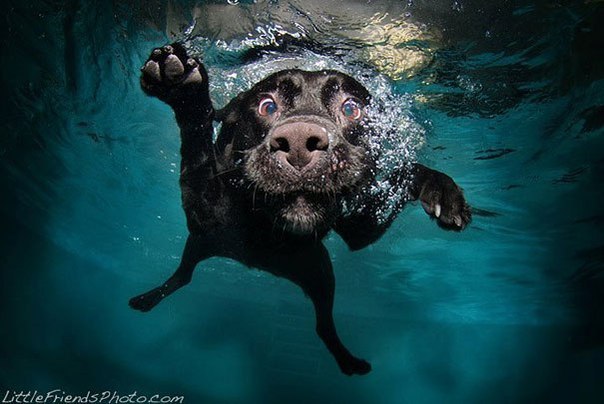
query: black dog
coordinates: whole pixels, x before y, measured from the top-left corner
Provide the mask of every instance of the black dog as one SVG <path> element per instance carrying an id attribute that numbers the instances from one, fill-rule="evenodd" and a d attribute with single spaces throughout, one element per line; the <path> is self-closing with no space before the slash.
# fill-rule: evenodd
<path id="1" fill-rule="evenodd" d="M 337 336 L 332 314 L 335 282 L 330 258 L 321 240 L 333 228 L 354 251 L 377 241 L 391 224 L 402 203 L 386 219 L 378 220 L 376 213 L 388 203 L 386 192 L 368 192 L 376 180 L 375 159 L 368 146 L 369 137 L 380 135 L 373 132 L 366 108 L 371 99 L 367 90 L 353 78 L 335 71 L 317 71 L 285 70 L 272 75 L 237 96 L 222 110 L 215 112 L 209 97 L 207 72 L 199 61 L 188 57 L 182 46 L 175 44 L 154 50 L 142 69 L 141 86 L 147 94 L 158 98 L 173 108 L 181 133 L 181 170 L 180 181 L 189 234 L 179 268 L 164 284 L 130 300 L 130 306 L 141 311 L 149 311 L 164 298 L 190 282 L 196 263 L 213 256 L 228 257 L 288 279 L 300 286 L 314 304 L 316 315 L 316 331 L 345 374 L 366 374 L 371 368 L 369 363 L 352 355 Z M 426 210 L 444 228 L 462 230 L 470 222 L 470 210 L 459 187 L 447 175 L 414 163 L 411 169 L 397 171 L 388 179 L 392 186 L 407 193 L 409 199 L 419 199 Z M 213 141 L 213 120 L 223 122 L 217 141 Z"/>

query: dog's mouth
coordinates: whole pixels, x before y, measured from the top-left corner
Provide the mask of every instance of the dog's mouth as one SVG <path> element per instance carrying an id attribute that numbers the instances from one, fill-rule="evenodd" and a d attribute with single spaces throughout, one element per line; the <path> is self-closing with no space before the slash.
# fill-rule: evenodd
<path id="1" fill-rule="evenodd" d="M 340 210 L 342 197 L 360 187 L 368 176 L 369 165 L 363 148 L 344 142 L 338 144 L 332 145 L 317 156 L 313 162 L 302 168 L 298 168 L 293 164 L 284 163 L 284 156 L 263 144 L 246 152 L 243 164 L 244 175 L 254 193 L 254 205 L 272 217 L 276 225 L 287 232 L 302 235 L 318 233 L 329 228 Z"/>
<path id="2" fill-rule="evenodd" d="M 275 219 L 275 224 L 286 232 L 298 235 L 312 235 L 327 229 L 331 223 L 329 218 L 337 216 L 338 204 L 336 200 L 326 194 L 302 192 L 294 192 L 280 197 L 273 198 L 273 203 L 271 209 Z"/>

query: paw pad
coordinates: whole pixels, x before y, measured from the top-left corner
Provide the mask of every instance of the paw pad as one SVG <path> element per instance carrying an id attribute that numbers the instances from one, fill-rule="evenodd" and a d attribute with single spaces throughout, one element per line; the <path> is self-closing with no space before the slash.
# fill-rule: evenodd
<path id="1" fill-rule="evenodd" d="M 202 72 L 205 72 L 203 65 L 193 58 L 188 56 L 184 47 L 178 43 L 157 48 L 152 51 L 150 56 L 141 69 L 141 87 L 148 95 L 157 97 L 170 104 L 181 98 L 187 94 L 200 93 L 199 85 L 204 81 Z"/>

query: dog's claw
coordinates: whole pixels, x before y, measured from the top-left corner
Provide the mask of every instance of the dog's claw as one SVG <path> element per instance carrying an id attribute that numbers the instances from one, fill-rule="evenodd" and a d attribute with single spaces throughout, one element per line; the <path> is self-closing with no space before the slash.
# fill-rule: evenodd
<path id="1" fill-rule="evenodd" d="M 427 214 L 435 218 L 440 227 L 451 230 L 463 230 L 471 220 L 471 214 L 470 209 L 464 198 L 462 190 L 455 183 L 451 178 L 441 173 L 436 173 L 423 188 L 420 198 L 421 203 Z"/>

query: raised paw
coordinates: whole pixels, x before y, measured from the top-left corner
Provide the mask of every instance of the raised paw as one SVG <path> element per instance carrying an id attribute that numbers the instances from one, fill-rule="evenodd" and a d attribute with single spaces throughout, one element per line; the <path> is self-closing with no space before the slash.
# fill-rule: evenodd
<path id="1" fill-rule="evenodd" d="M 464 197 L 463 192 L 459 186 L 448 176 L 439 172 L 434 172 L 434 175 L 426 182 L 422 188 L 419 198 L 425 211 L 432 217 L 436 219 L 439 226 L 448 230 L 462 230 L 471 222 L 471 210 Z"/>
<path id="2" fill-rule="evenodd" d="M 169 104 L 174 104 L 180 101 L 186 101 L 186 97 L 194 96 L 200 92 L 208 93 L 207 74 L 202 64 L 196 59 L 188 56 L 184 47 L 177 43 L 163 47 L 154 49 L 142 68 L 140 81 L 142 89 L 150 96 L 154 96 Z"/>

